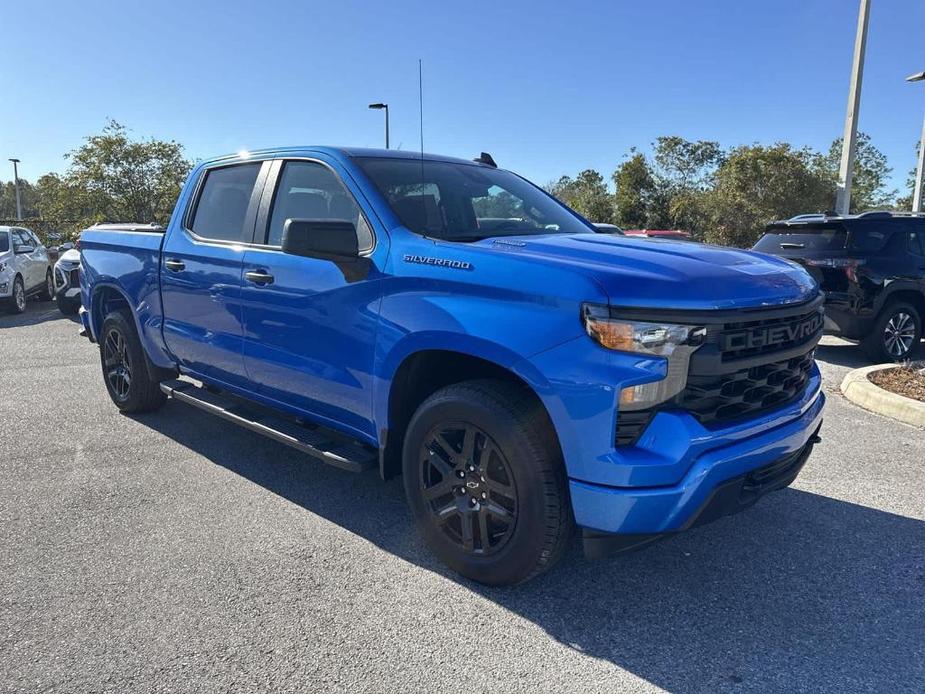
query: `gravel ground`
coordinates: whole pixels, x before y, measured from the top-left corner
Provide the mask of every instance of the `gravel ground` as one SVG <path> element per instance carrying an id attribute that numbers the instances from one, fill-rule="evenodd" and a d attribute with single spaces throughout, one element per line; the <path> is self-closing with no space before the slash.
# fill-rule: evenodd
<path id="1" fill-rule="evenodd" d="M 374 474 L 352 475 L 303 457 L 289 449 L 172 401 L 151 416 L 123 417 L 108 400 L 99 372 L 98 353 L 50 303 L 32 304 L 25 316 L 0 316 L 0 466 L 0 692 L 490 691 L 506 692 L 723 691 L 924 691 L 925 670 L 925 432 L 860 410 L 836 392 L 847 369 L 865 364 L 858 348 L 827 337 L 819 352 L 829 399 L 822 440 L 794 487 L 772 495 L 744 514 L 716 522 L 632 555 L 599 562 L 585 562 L 576 543 L 558 569 L 517 589 L 488 589 L 450 575 L 428 554 L 412 531 L 399 480 L 381 483 Z"/>

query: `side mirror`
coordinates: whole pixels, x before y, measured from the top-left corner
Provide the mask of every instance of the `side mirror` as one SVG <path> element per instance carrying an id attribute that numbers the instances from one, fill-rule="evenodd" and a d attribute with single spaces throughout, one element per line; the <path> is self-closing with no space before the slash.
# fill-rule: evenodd
<path id="1" fill-rule="evenodd" d="M 359 254 L 358 240 L 355 225 L 350 221 L 329 219 L 287 219 L 284 226 L 282 241 L 282 251 L 288 254 L 329 259 L 356 258 Z"/>
<path id="2" fill-rule="evenodd" d="M 34 252 L 35 248 L 30 245 L 19 245 L 14 248 L 14 254 L 30 254 Z"/>

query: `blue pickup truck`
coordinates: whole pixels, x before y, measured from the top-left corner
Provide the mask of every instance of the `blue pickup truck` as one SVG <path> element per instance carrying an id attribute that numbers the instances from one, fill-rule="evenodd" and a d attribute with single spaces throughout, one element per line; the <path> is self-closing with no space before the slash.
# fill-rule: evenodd
<path id="1" fill-rule="evenodd" d="M 81 332 L 99 345 L 104 382 L 115 405 L 127 414 L 154 410 L 170 397 L 268 436 L 346 470 L 378 469 L 383 478 L 402 475 L 413 520 L 428 546 L 447 566 L 476 581 L 499 585 L 523 583 L 556 563 L 577 525 L 589 557 L 627 550 L 737 511 L 794 480 L 818 439 L 824 402 L 814 351 L 823 327 L 822 297 L 814 280 L 796 264 L 763 254 L 673 241 L 643 240 L 600 234 L 586 220 L 484 154 L 474 161 L 396 151 L 304 147 L 244 153 L 201 163 L 191 172 L 166 229 L 137 226 L 92 228 L 81 235 Z"/>

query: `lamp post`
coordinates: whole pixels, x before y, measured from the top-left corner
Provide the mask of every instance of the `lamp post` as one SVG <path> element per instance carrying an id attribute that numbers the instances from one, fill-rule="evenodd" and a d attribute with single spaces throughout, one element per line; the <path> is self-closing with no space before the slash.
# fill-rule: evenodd
<path id="1" fill-rule="evenodd" d="M 912 207 L 912 212 L 922 212 L 923 184 L 925 184 L 925 120 L 923 120 L 923 125 L 918 154 L 917 168 L 914 187 Z M 913 74 L 906 78 L 906 81 L 912 82 L 925 81 L 925 71 Z"/>
<path id="2" fill-rule="evenodd" d="M 861 0 L 860 5 L 851 79 L 843 140 L 843 150 L 840 164 L 835 213 L 842 215 L 848 214 L 850 209 L 851 190 L 857 142 L 857 123 L 859 111 L 864 62 L 869 20 L 870 0 Z"/>
<path id="3" fill-rule="evenodd" d="M 17 217 L 17 221 L 22 221 L 22 213 L 18 172 L 18 164 L 21 161 L 17 158 L 10 158 L 9 161 L 13 162 L 14 170 L 14 182 L 16 206 Z"/>
<path id="4" fill-rule="evenodd" d="M 382 103 L 369 104 L 369 108 L 375 110 L 385 110 L 385 148 L 389 150 L 389 109 L 388 104 Z"/>

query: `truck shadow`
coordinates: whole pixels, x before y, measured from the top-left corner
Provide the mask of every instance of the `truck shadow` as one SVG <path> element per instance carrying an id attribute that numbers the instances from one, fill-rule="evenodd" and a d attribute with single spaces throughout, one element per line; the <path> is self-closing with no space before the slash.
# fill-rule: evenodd
<path id="1" fill-rule="evenodd" d="M 669 691 L 688 692 L 747 688 L 759 690 L 923 690 L 925 671 L 925 522 L 794 489 L 773 494 L 749 511 L 671 539 L 637 553 L 598 562 L 584 560 L 577 539 L 559 567 L 526 585 L 507 589 L 483 587 L 448 572 L 427 551 L 414 533 L 399 479 L 383 484 L 374 474 L 354 475 L 325 466 L 289 449 L 172 401 L 160 411 L 137 419 L 206 458 L 307 510 L 343 527 L 404 560 L 437 573 L 533 622 L 562 644 L 584 654 L 611 662 Z"/>

